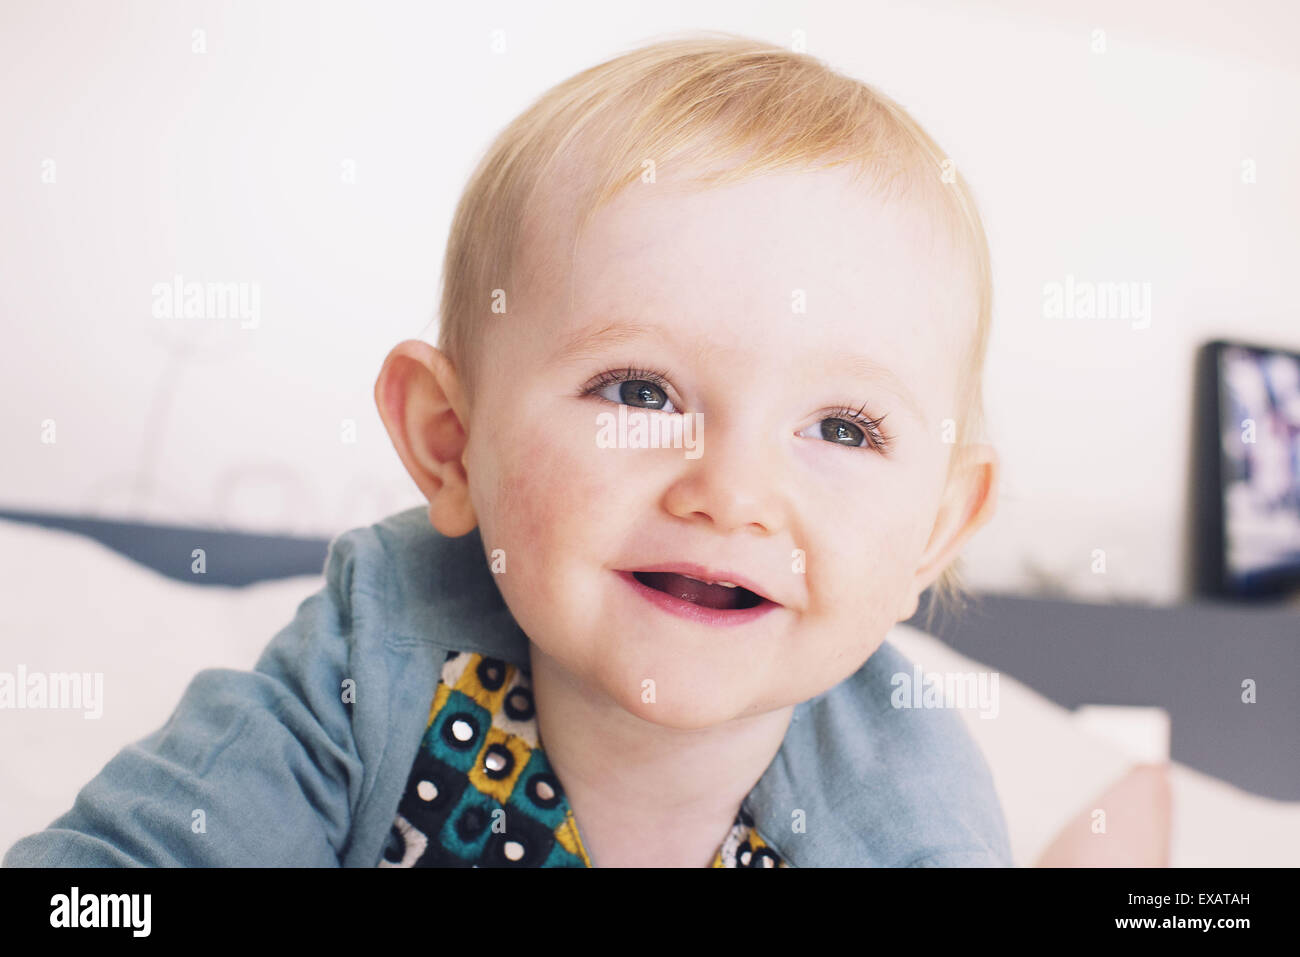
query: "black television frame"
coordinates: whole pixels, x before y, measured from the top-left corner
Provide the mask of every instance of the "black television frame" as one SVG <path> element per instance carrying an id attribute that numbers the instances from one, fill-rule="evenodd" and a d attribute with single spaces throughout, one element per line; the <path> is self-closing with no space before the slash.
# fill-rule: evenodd
<path id="1" fill-rule="evenodd" d="M 1300 363 L 1300 352 L 1275 346 L 1236 340 L 1216 339 L 1203 344 L 1197 353 L 1193 424 L 1194 450 L 1193 503 L 1196 590 L 1202 594 L 1224 599 L 1245 600 L 1280 599 L 1300 590 L 1300 565 L 1268 569 L 1239 578 L 1229 571 L 1227 557 L 1227 517 L 1224 506 L 1223 405 L 1222 354 L 1228 348 L 1285 356 Z"/>

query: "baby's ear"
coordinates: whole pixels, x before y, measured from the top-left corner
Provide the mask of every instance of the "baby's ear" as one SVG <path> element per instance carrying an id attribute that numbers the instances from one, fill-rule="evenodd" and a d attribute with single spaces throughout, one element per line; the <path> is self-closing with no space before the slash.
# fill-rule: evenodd
<path id="1" fill-rule="evenodd" d="M 911 614 L 915 614 L 921 593 L 939 578 L 944 568 L 950 565 L 970 537 L 991 518 L 996 508 L 1000 463 L 995 448 L 985 443 L 976 443 L 959 450 L 961 457 L 955 466 L 942 496 L 931 535 L 916 571 L 910 592 L 902 610 L 911 609 Z"/>
<path id="2" fill-rule="evenodd" d="M 438 531 L 449 537 L 458 537 L 475 529 L 477 522 L 470 499 L 464 458 L 468 436 L 461 416 L 465 414 L 461 384 L 454 366 L 442 352 L 422 340 L 407 340 L 395 346 L 386 358 L 375 385 L 374 396 L 382 420 L 401 461 L 430 504 L 430 521 Z"/>

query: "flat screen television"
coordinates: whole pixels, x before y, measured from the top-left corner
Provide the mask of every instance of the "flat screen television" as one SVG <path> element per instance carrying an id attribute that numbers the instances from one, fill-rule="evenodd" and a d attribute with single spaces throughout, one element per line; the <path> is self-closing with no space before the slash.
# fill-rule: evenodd
<path id="1" fill-rule="evenodd" d="M 1220 340 L 1203 345 L 1198 364 L 1197 465 L 1195 481 L 1198 522 L 1198 586 L 1203 593 L 1235 598 L 1276 597 L 1300 590 L 1300 353 L 1272 347 Z"/>

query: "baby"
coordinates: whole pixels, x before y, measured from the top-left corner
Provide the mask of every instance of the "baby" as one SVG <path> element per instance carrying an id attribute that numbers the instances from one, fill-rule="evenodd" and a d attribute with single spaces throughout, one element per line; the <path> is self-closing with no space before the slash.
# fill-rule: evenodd
<path id="1" fill-rule="evenodd" d="M 438 349 L 415 339 L 394 347 L 376 381 L 375 398 L 392 442 L 428 504 L 333 541 L 323 589 L 274 640 L 252 673 L 202 672 L 165 729 L 120 753 L 51 829 L 18 842 L 5 863 L 644 866 L 1011 865 L 1005 823 L 984 761 L 952 711 L 896 706 L 892 678 L 913 668 L 885 639 L 932 585 L 943 600 L 959 593 L 953 559 L 994 508 L 997 458 L 981 437 L 980 381 L 991 308 L 987 242 L 966 185 L 931 139 L 892 101 L 804 55 L 727 34 L 700 34 L 644 47 L 578 74 L 544 95 L 495 140 L 460 200 L 447 247 Z M 242 830 L 237 841 L 207 837 L 228 819 Z M 203 834 L 191 827 L 195 808 L 205 808 Z"/>

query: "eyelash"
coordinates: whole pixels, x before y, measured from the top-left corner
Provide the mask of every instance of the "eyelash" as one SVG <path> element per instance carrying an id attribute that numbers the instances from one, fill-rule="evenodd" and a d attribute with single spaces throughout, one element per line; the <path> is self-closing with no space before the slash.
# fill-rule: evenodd
<path id="1" fill-rule="evenodd" d="M 839 419 L 852 423 L 863 431 L 869 446 L 844 446 L 848 448 L 889 454 L 892 447 L 892 437 L 879 428 L 887 416 L 873 417 L 867 414 L 865 404 L 855 410 L 844 406 L 824 412 L 819 422 L 825 419 Z M 581 396 L 594 395 L 611 384 L 629 381 L 648 381 L 667 395 L 669 374 L 656 370 L 636 368 L 626 368 L 602 372 L 596 380 L 582 390 Z"/>

